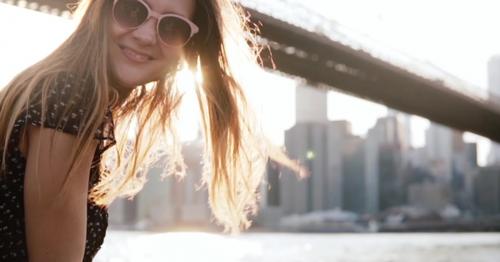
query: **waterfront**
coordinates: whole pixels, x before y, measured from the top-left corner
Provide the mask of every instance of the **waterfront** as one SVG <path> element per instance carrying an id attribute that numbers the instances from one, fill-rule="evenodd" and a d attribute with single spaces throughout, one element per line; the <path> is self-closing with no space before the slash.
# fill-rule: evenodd
<path id="1" fill-rule="evenodd" d="M 202 261 L 235 262 L 351 262 L 373 261 L 380 262 L 400 261 L 411 262 L 423 261 L 432 262 L 497 262 L 500 255 L 500 233 L 423 233 L 381 234 L 301 234 L 279 233 L 249 233 L 235 237 L 225 236 L 217 234 L 190 232 L 154 233 L 109 230 L 104 244 L 95 261 L 99 262 L 138 261 L 158 261 L 181 262 Z"/>

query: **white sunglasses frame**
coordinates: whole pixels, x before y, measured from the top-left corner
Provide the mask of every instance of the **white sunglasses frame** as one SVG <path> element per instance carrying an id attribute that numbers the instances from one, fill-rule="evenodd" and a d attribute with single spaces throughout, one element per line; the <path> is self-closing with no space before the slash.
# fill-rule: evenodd
<path id="1" fill-rule="evenodd" d="M 114 0 L 112 10 L 112 16 L 114 21 L 119 25 L 125 28 L 133 30 L 138 28 L 148 21 L 151 17 L 156 18 L 156 32 L 157 36 L 161 43 L 167 46 L 172 47 L 182 47 L 186 45 L 191 39 L 195 34 L 199 32 L 198 26 L 188 19 L 180 15 L 171 13 L 161 14 L 151 9 L 147 3 L 142 0 L 133 0 L 140 3 L 145 6 L 148 12 L 147 18 L 140 24 L 134 27 L 129 27 L 125 26 L 117 21 L 115 14 L 115 9 L 117 2 L 122 0 Z M 182 20 L 186 22 L 190 27 L 190 35 L 184 43 L 180 45 L 171 45 L 162 40 L 160 36 L 159 27 L 161 19 L 166 17 L 174 17 Z"/>

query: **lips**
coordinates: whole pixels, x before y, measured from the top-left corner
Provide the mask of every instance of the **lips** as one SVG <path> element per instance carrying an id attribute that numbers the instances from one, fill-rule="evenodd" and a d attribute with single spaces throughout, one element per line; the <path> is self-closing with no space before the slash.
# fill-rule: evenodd
<path id="1" fill-rule="evenodd" d="M 147 54 L 141 53 L 128 47 L 120 46 L 120 48 L 123 54 L 130 60 L 137 63 L 143 63 L 148 61 L 153 60 L 153 58 Z"/>

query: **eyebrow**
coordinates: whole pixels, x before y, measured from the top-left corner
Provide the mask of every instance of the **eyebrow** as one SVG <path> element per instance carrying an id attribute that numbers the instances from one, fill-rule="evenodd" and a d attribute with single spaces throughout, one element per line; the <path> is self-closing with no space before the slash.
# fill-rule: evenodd
<path id="1" fill-rule="evenodd" d="M 182 14 L 178 12 L 174 11 L 168 11 L 162 10 L 161 12 L 157 12 L 162 15 L 165 14 L 174 14 L 184 17 L 188 17 L 184 14 Z M 143 0 L 144 4 L 145 2 L 147 6 L 152 10 L 153 10 L 153 8 L 150 2 L 148 1 L 150 0 Z"/>

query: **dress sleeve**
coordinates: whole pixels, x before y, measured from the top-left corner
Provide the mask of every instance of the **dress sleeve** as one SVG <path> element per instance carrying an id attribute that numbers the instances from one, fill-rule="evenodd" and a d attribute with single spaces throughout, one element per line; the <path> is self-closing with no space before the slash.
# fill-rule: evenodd
<path id="1" fill-rule="evenodd" d="M 41 94 L 34 96 L 27 108 L 25 118 L 26 122 L 34 126 L 42 126 L 46 128 L 51 128 L 61 132 L 77 135 L 81 129 L 88 120 L 88 116 L 93 107 L 91 89 L 86 87 L 87 82 L 83 80 L 77 79 L 71 74 L 66 74 L 58 78 L 53 86 L 50 87 L 47 94 L 46 103 L 42 106 Z M 103 120 L 95 134 L 95 138 L 99 140 L 114 140 L 113 128 L 114 128 L 111 111 L 109 107 Z"/>

